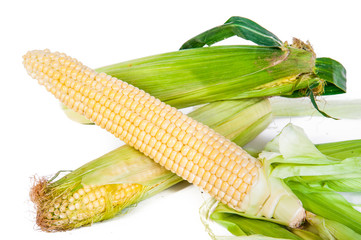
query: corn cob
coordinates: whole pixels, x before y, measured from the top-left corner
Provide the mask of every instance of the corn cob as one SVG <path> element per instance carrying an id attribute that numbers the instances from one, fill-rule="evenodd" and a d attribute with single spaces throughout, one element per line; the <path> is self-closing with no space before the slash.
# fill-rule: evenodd
<path id="1" fill-rule="evenodd" d="M 24 57 L 24 64 L 29 74 L 43 85 L 65 105 L 71 109 L 86 116 L 89 120 L 102 127 L 169 170 L 208 192 L 219 201 L 239 211 L 244 211 L 250 206 L 255 207 L 254 211 L 258 211 L 269 196 L 269 191 L 261 191 L 267 185 L 261 163 L 235 144 L 206 126 L 194 120 L 139 89 L 104 73 L 98 73 L 64 54 L 45 51 L 29 51 Z M 295 217 L 297 226 L 304 216 L 304 212 L 298 212 Z"/>

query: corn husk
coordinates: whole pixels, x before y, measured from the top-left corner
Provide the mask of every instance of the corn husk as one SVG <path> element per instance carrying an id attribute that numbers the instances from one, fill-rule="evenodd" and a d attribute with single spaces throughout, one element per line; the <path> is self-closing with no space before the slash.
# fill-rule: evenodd
<path id="1" fill-rule="evenodd" d="M 292 191 L 302 202 L 305 209 L 309 211 L 306 218 L 307 222 L 302 231 L 293 229 L 287 229 L 303 239 L 361 239 L 361 213 L 354 208 L 352 204 L 338 191 L 349 192 L 360 192 L 359 181 L 361 141 L 357 140 L 348 141 L 315 145 L 309 140 L 301 128 L 295 126 L 290 124 L 284 128 L 278 136 L 266 145 L 265 149 L 260 155 L 269 174 L 272 176 L 283 180 Z M 209 217 L 224 226 L 234 226 L 239 221 L 245 217 L 229 209 L 220 203 Z M 268 220 L 267 224 L 259 222 L 258 227 L 260 229 L 248 234 L 260 234 L 273 237 L 274 236 L 261 229 L 266 228 L 268 224 L 274 224 L 278 226 L 276 221 L 272 220 Z M 229 228 L 230 232 L 236 235 L 238 234 L 238 228 L 245 228 L 243 224 L 241 226 Z M 282 239 L 282 234 L 278 236 Z M 228 217 L 231 213 L 232 218 Z"/>

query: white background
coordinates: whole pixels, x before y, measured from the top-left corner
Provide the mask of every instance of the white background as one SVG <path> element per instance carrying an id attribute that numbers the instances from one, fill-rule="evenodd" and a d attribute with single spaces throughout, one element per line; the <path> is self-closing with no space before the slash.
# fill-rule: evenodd
<path id="1" fill-rule="evenodd" d="M 0 60 L 1 78 L 0 99 L 1 115 L 0 134 L 1 138 L 0 153 L 1 162 L 0 187 L 0 238 L 9 234 L 8 239 L 105 239 L 210 239 L 199 219 L 198 210 L 204 199 L 198 189 L 185 183 L 180 184 L 140 204 L 129 213 L 106 222 L 64 233 L 43 233 L 36 229 L 34 210 L 28 196 L 32 176 L 50 176 L 59 170 L 73 169 L 121 145 L 120 141 L 98 127 L 79 125 L 67 119 L 61 111 L 57 100 L 48 93 L 27 75 L 22 65 L 22 56 L 28 50 L 49 48 L 54 51 L 65 52 L 94 68 L 118 62 L 159 53 L 177 50 L 187 39 L 207 29 L 223 23 L 231 16 L 242 16 L 254 20 L 274 33 L 283 41 L 296 37 L 310 41 L 319 57 L 331 57 L 338 60 L 347 68 L 349 93 L 343 97 L 356 98 L 361 90 L 360 71 L 360 27 L 361 19 L 358 1 L 218 1 L 105 1 L 39 1 L 0 1 Z M 361 120 L 347 120 L 337 121 L 313 117 L 280 119 L 271 124 L 268 130 L 257 138 L 252 144 L 259 147 L 273 137 L 285 124 L 292 122 L 303 127 L 315 143 L 361 138 Z"/>

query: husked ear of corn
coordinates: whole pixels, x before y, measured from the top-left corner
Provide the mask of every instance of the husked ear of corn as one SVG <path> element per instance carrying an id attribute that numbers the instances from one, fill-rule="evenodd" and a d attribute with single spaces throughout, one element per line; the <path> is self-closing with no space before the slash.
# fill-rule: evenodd
<path id="1" fill-rule="evenodd" d="M 80 167 L 56 181 L 41 179 L 36 181 L 30 192 L 31 198 L 35 205 L 37 214 L 36 219 L 37 225 L 44 231 L 61 231 L 68 230 L 111 218 L 129 206 L 137 203 L 177 183 L 182 179 L 154 162 L 143 154 L 128 145 L 124 145 Z M 243 99 L 245 100 L 224 101 L 207 104 L 191 112 L 189 116 L 209 126 L 241 146 L 247 143 L 261 132 L 271 121 L 270 105 L 268 99 Z M 100 189 L 100 194 L 96 192 L 94 199 L 94 191 L 87 191 L 91 188 Z M 134 188 L 130 185 L 134 183 Z M 132 189 L 136 191 L 127 191 Z"/>
<path id="2" fill-rule="evenodd" d="M 208 127 L 196 121 L 167 104 L 137 88 L 127 83 L 105 74 L 96 72 L 72 58 L 58 52 L 52 53 L 48 50 L 28 52 L 24 57 L 24 65 L 29 74 L 69 108 L 84 115 L 93 122 L 111 133 L 153 160 L 184 179 L 203 189 L 216 199 L 236 210 L 257 214 L 266 203 L 271 193 L 269 189 L 265 173 L 260 162 L 234 143 L 224 137 Z M 298 226 L 303 221 L 305 213 L 302 208 L 291 215 L 290 226 Z M 277 217 L 277 210 L 282 204 L 271 204 Z"/>

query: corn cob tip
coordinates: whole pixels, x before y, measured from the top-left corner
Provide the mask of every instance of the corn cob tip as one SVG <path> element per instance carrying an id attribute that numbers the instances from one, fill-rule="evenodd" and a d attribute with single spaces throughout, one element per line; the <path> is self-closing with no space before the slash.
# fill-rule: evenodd
<path id="1" fill-rule="evenodd" d="M 47 232 L 67 231 L 82 226 L 90 225 L 97 222 L 111 218 L 120 213 L 125 208 L 135 203 L 141 197 L 145 190 L 144 186 L 137 184 L 124 184 L 88 185 L 81 184 L 77 181 L 73 182 L 69 182 L 59 187 L 53 185 L 45 178 L 35 179 L 34 184 L 30 191 L 30 200 L 34 203 L 36 214 L 36 224 L 40 230 Z"/>

